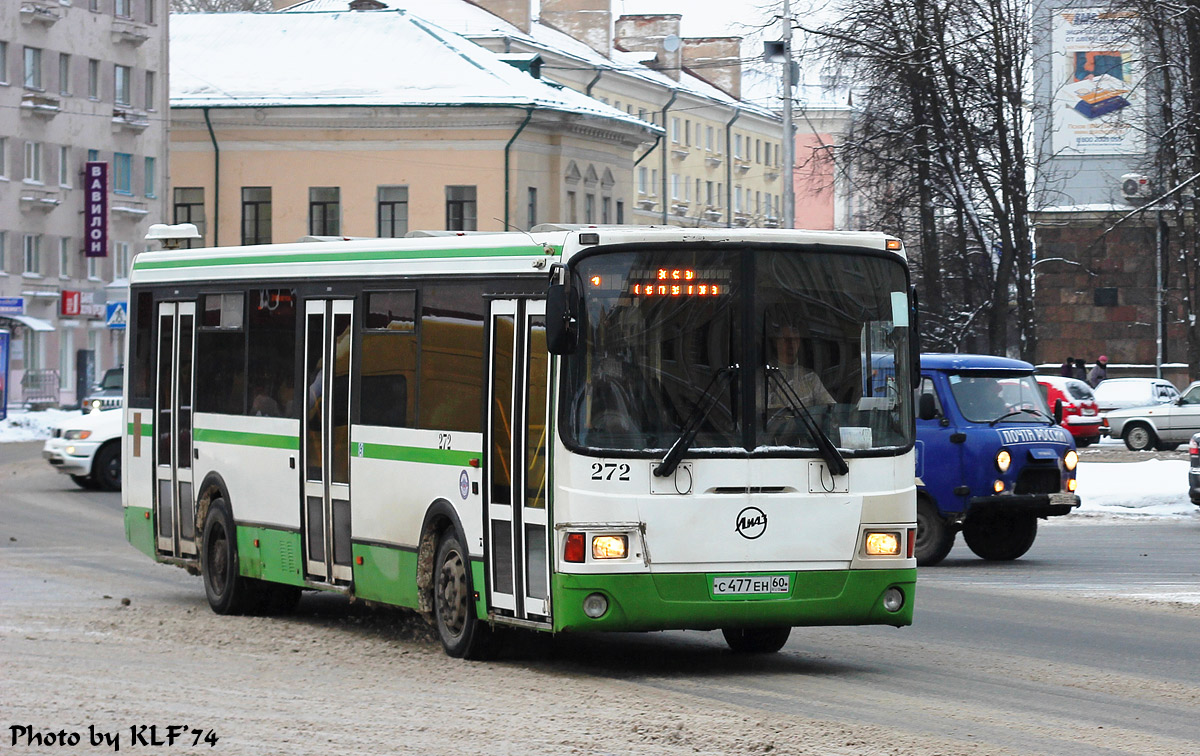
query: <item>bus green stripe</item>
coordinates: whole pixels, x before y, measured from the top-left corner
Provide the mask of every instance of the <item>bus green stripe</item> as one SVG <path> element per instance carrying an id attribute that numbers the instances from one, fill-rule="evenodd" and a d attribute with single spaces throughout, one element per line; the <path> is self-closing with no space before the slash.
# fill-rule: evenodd
<path id="1" fill-rule="evenodd" d="M 470 466 L 470 460 L 479 460 L 481 452 L 434 449 L 429 448 L 369 443 L 359 443 L 358 448 L 360 457 L 389 460 L 446 465 L 461 467 Z"/>
<path id="2" fill-rule="evenodd" d="M 141 423 L 140 430 L 142 436 L 153 436 L 153 424 L 149 423 Z M 129 422 L 127 426 L 127 431 L 128 435 L 134 435 L 138 430 L 137 424 Z"/>
<path id="3" fill-rule="evenodd" d="M 193 432 L 195 441 L 272 448 L 295 450 L 299 450 L 299 439 L 293 435 L 282 435 L 222 430 L 195 428 Z"/>
<path id="4" fill-rule="evenodd" d="M 210 257 L 200 257 L 171 260 L 149 261 L 134 261 L 134 270 L 142 270 L 213 266 L 333 262 L 402 260 L 484 257 L 527 256 L 546 256 L 546 249 L 540 246 L 511 247 L 428 250 L 377 250 L 326 252 L 267 253 Z M 556 255 L 562 251 L 560 247 L 552 247 Z"/>

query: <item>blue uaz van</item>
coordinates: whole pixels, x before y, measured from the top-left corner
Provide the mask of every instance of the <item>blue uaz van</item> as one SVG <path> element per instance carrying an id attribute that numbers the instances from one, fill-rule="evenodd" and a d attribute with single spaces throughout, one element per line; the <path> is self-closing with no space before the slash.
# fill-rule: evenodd
<path id="1" fill-rule="evenodd" d="M 986 560 L 1012 560 L 1024 555 L 1035 541 L 1038 518 L 1067 514 L 1081 502 L 1075 492 L 1078 456 L 1070 433 L 1060 426 L 1042 396 L 1033 375 L 1034 367 L 1027 362 L 984 355 L 926 354 L 921 356 L 921 380 L 918 390 L 916 474 L 918 494 L 915 554 L 919 565 L 931 565 L 942 561 L 952 548 L 956 533 L 961 530 L 968 548 Z"/>

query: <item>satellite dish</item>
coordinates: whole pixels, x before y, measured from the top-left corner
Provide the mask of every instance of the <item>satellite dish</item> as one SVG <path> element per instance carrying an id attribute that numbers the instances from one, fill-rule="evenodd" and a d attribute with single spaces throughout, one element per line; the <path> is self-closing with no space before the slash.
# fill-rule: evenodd
<path id="1" fill-rule="evenodd" d="M 665 51 L 670 52 L 675 52 L 681 47 L 681 41 L 680 37 L 674 34 L 668 34 L 663 40 L 662 44 Z"/>

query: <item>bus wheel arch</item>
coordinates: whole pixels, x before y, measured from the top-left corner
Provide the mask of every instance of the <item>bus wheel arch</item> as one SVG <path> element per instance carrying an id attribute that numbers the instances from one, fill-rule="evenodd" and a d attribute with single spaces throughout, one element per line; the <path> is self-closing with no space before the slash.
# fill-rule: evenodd
<path id="1" fill-rule="evenodd" d="M 448 532 L 455 535 L 466 549 L 466 536 L 455 508 L 445 499 L 436 499 L 427 509 L 422 525 L 417 554 L 417 568 L 416 583 L 418 591 L 418 610 L 431 624 L 434 619 L 434 610 L 433 595 L 436 551 L 443 535 Z"/>
<path id="2" fill-rule="evenodd" d="M 221 499 L 226 503 L 232 515 L 232 501 L 229 495 L 227 486 L 221 475 L 215 472 L 209 472 L 204 478 L 201 484 L 196 488 L 195 515 L 195 532 L 197 536 L 197 548 L 202 550 L 203 529 L 208 510 L 214 500 Z"/>

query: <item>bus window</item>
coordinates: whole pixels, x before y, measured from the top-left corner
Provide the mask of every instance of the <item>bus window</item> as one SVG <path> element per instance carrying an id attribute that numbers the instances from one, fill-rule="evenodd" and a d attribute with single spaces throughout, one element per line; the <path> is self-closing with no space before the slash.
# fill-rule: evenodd
<path id="1" fill-rule="evenodd" d="M 483 284 L 439 284 L 426 286 L 422 292 L 420 335 L 420 351 L 419 428 L 482 432 L 482 377 L 484 369 L 483 310 Z"/>
<path id="2" fill-rule="evenodd" d="M 210 294 L 202 297 L 200 328 L 197 338 L 196 411 L 238 415 L 245 414 L 246 374 L 246 336 L 244 326 L 244 293 Z"/>
<path id="3" fill-rule="evenodd" d="M 415 383 L 417 355 L 415 326 L 417 291 L 370 292 L 366 296 L 366 303 L 362 349 L 360 421 L 364 424 L 392 427 L 411 427 L 414 417 L 415 391 L 409 390 Z"/>
<path id="4" fill-rule="evenodd" d="M 249 345 L 250 407 L 249 414 L 257 416 L 279 416 L 296 417 L 295 392 L 296 313 L 295 289 L 264 289 L 252 292 L 249 316 L 247 320 Z"/>

